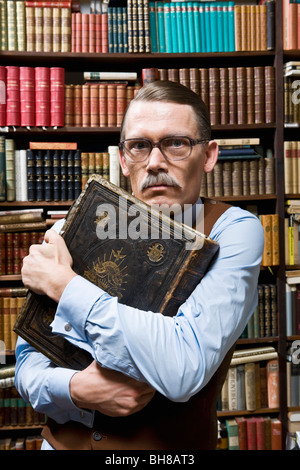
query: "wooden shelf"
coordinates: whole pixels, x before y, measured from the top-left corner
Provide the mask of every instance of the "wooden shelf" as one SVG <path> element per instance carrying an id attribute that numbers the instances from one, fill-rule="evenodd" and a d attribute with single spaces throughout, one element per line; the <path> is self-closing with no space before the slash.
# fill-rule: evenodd
<path id="1" fill-rule="evenodd" d="M 255 415 L 268 414 L 278 414 L 280 410 L 278 409 L 280 408 L 262 408 L 264 409 L 259 409 L 251 411 L 246 410 L 242 410 L 218 411 L 217 414 L 220 419 L 220 417 L 245 416 Z"/>

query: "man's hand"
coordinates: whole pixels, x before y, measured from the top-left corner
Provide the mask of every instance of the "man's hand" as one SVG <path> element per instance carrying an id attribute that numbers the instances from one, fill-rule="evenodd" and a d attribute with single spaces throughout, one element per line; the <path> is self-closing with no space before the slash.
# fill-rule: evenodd
<path id="1" fill-rule="evenodd" d="M 73 375 L 70 382 L 70 394 L 73 401 L 78 408 L 94 409 L 108 416 L 114 417 L 121 416 L 127 416 L 139 411 L 145 407 L 154 396 L 155 390 L 151 387 L 143 382 L 139 382 L 119 372 L 102 368 L 95 360 L 87 368 Z"/>
<path id="2" fill-rule="evenodd" d="M 30 289 L 37 294 L 45 294 L 57 302 L 59 301 L 65 287 L 76 274 L 72 269 L 72 259 L 70 254 L 62 237 L 56 233 L 52 228 L 45 233 L 45 243 L 40 245 L 31 245 L 28 256 L 23 259 L 22 274 L 22 279 L 24 286 Z"/>

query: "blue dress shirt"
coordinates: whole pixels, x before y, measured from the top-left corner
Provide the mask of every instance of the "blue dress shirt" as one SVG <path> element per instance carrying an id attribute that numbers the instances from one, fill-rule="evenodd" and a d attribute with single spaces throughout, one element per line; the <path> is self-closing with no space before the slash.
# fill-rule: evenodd
<path id="1" fill-rule="evenodd" d="M 211 238 L 220 244 L 219 254 L 212 267 L 174 317 L 165 317 L 158 313 L 143 311 L 123 305 L 102 290 L 80 276 L 73 278 L 63 292 L 52 326 L 54 333 L 62 335 L 72 343 L 89 351 L 102 366 L 120 371 L 142 381 L 146 381 L 162 394 L 174 401 L 186 401 L 209 381 L 230 348 L 241 335 L 257 304 L 257 284 L 264 243 L 263 227 L 256 217 L 238 207 L 230 207 L 216 222 L 210 234 Z M 75 371 L 58 367 L 19 337 L 16 350 L 16 386 L 23 398 L 31 403 L 34 408 L 61 423 L 71 420 L 78 421 L 90 427 L 93 422 L 93 413 L 76 407 L 69 394 L 69 382 Z M 55 228 L 59 231 L 62 224 L 57 223 Z"/>

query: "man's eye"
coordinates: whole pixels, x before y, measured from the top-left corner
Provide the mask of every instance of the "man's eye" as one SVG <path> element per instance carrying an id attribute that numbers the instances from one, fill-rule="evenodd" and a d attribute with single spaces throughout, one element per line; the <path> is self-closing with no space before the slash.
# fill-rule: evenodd
<path id="1" fill-rule="evenodd" d="M 177 138 L 174 138 L 167 140 L 165 143 L 167 147 L 179 148 L 184 146 L 186 145 L 186 141 L 185 139 Z"/>
<path id="2" fill-rule="evenodd" d="M 136 142 L 132 142 L 130 146 L 130 150 L 135 151 L 141 151 L 148 147 L 147 143 L 143 141 L 134 141 Z"/>

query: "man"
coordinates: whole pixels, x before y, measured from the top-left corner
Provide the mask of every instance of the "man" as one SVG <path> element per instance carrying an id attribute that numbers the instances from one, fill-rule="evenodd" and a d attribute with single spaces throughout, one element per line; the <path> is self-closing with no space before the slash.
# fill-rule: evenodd
<path id="1" fill-rule="evenodd" d="M 25 258 L 22 273 L 24 285 L 39 294 L 46 294 L 59 303 L 52 327 L 54 332 L 63 335 L 70 341 L 92 352 L 96 360 L 86 369 L 79 372 L 56 367 L 46 358 L 20 339 L 17 348 L 16 386 L 21 394 L 39 411 L 47 414 L 51 419 L 44 433 L 46 440 L 55 448 L 141 449 L 213 449 L 216 443 L 216 400 L 230 361 L 233 346 L 245 327 L 255 307 L 257 300 L 256 288 L 263 248 L 263 231 L 258 219 L 237 207 L 221 207 L 207 234 L 219 243 L 220 249 L 214 264 L 192 294 L 171 318 L 154 312 L 145 312 L 120 304 L 117 300 L 72 271 L 72 260 L 62 238 L 53 229 L 46 233 L 45 244 L 31 247 L 29 256 Z M 128 108 L 121 128 L 120 163 L 124 175 L 130 178 L 134 195 L 147 203 L 170 207 L 174 204 L 184 209 L 185 205 L 198 204 L 203 172 L 211 172 L 218 158 L 218 146 L 211 138 L 208 112 L 200 98 L 187 88 L 175 83 L 158 81 L 142 88 Z M 204 224 L 209 219 L 204 213 Z"/>

